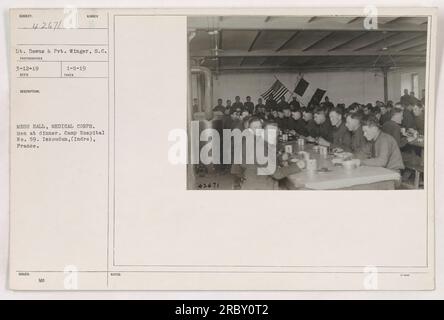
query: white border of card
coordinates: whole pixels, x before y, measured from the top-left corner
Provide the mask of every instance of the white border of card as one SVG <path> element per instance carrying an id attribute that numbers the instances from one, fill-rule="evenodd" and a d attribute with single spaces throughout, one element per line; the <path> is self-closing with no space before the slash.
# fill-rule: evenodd
<path id="1" fill-rule="evenodd" d="M 84 28 L 45 28 L 34 28 L 33 24 L 61 20 L 66 14 L 66 9 L 10 9 L 11 49 L 11 91 L 10 274 L 10 289 L 22 290 L 433 290 L 435 285 L 434 217 L 435 90 L 437 11 L 432 8 L 378 8 L 379 16 L 419 16 L 428 18 L 428 31 L 426 77 L 425 169 L 423 190 L 327 191 L 293 192 L 223 190 L 219 191 L 186 190 L 186 165 L 173 166 L 167 162 L 169 129 L 187 127 L 188 78 L 187 16 L 365 16 L 365 8 L 163 9 L 77 9 L 99 17 L 96 23 Z M 106 51 L 103 77 L 79 81 L 71 79 L 24 79 L 16 76 L 18 49 L 24 44 L 35 45 L 51 43 L 61 46 L 68 40 L 79 45 L 84 41 L 102 41 Z M 104 130 L 105 135 L 94 144 L 54 146 L 31 150 L 15 149 L 16 125 L 24 123 L 93 123 Z M 168 98 L 162 106 L 151 109 L 146 100 Z M 36 89 L 40 93 L 31 96 L 20 94 L 20 89 Z M 153 116 L 168 117 L 168 121 L 152 121 Z"/>

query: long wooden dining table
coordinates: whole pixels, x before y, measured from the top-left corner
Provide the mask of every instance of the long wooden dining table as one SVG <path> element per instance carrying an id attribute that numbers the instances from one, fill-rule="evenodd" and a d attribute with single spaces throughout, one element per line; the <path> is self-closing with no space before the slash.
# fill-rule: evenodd
<path id="1" fill-rule="evenodd" d="M 306 143 L 302 146 L 298 145 L 298 141 L 280 142 L 281 151 L 287 145 L 291 145 L 293 150 L 291 156 L 294 160 L 302 156 L 298 152 L 303 151 L 309 154 L 310 159 L 316 159 L 317 165 L 317 170 L 309 170 L 305 168 L 301 172 L 288 176 L 283 183 L 289 189 L 322 190 L 338 190 L 342 189 L 363 190 L 394 190 L 396 182 L 401 178 L 399 173 L 385 168 L 379 167 L 360 166 L 356 168 L 345 168 L 340 164 L 336 164 L 332 161 L 335 156 L 332 153 L 322 154 L 316 149 L 314 144 Z"/>

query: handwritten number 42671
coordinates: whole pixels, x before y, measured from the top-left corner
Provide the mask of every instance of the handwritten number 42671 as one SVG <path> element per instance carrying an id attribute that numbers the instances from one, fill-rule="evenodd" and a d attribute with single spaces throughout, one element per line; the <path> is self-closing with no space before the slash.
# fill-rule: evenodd
<path id="1" fill-rule="evenodd" d="M 202 183 L 198 184 L 198 189 L 218 189 L 219 187 L 219 183 L 215 182 L 211 183 Z"/>
<path id="2" fill-rule="evenodd" d="M 38 23 L 34 23 L 33 25 L 33 29 L 51 29 L 55 30 L 61 28 L 62 26 L 63 21 L 61 20 L 57 21 L 45 22 Z"/>

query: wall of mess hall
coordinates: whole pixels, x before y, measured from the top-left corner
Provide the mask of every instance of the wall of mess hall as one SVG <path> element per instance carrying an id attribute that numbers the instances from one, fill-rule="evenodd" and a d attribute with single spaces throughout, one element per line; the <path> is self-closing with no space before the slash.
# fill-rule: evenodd
<path id="1" fill-rule="evenodd" d="M 379 99 L 383 98 L 383 76 L 381 72 L 358 71 L 347 72 L 331 71 L 324 71 L 322 72 L 312 72 L 303 74 L 304 79 L 309 83 L 307 90 L 300 100 L 303 103 L 307 104 L 317 88 L 325 90 L 331 101 L 335 103 L 344 103 L 348 105 L 355 101 L 362 102 L 373 102 Z M 233 73 L 219 75 L 213 82 L 214 87 L 213 92 L 213 104 L 219 96 L 225 100 L 229 98 L 234 100 L 234 96 L 240 95 L 242 101 L 245 101 L 245 96 L 250 95 L 255 103 L 260 95 L 268 89 L 273 84 L 277 77 L 291 92 L 294 89 L 300 77 L 299 73 L 254 73 L 250 74 L 246 73 L 237 74 Z"/>
<path id="2" fill-rule="evenodd" d="M 336 71 L 307 72 L 303 74 L 304 79 L 310 84 L 302 98 L 298 97 L 302 103 L 307 103 L 317 88 L 327 90 L 326 94 L 333 103 L 344 103 L 348 105 L 354 102 L 365 103 L 375 103 L 376 100 L 384 100 L 384 84 L 383 73 L 377 70 Z M 213 106 L 216 105 L 218 98 L 222 98 L 225 104 L 227 99 L 234 101 L 234 96 L 239 95 L 244 102 L 247 95 L 251 96 L 255 104 L 261 93 L 267 91 L 277 78 L 292 92 L 301 75 L 297 72 L 291 73 L 232 73 L 223 73 L 213 77 Z M 411 79 L 411 74 L 418 74 L 419 89 L 416 95 L 420 99 L 421 91 L 425 86 L 425 67 L 420 67 L 416 68 L 410 68 L 396 69 L 388 72 L 388 100 L 399 101 L 403 88 L 407 85 L 405 81 Z M 199 97 L 196 76 L 192 76 L 192 93 L 193 97 Z M 290 97 L 289 93 L 286 97 Z"/>
<path id="3" fill-rule="evenodd" d="M 389 100 L 393 100 L 394 102 L 399 101 L 399 97 L 403 94 L 403 89 L 413 90 L 412 84 L 412 78 L 414 74 L 418 74 L 418 87 L 415 91 L 415 95 L 418 99 L 422 99 L 421 92 L 425 88 L 426 82 L 426 67 L 413 67 L 411 68 L 401 68 L 392 70 L 388 74 L 388 96 Z"/>

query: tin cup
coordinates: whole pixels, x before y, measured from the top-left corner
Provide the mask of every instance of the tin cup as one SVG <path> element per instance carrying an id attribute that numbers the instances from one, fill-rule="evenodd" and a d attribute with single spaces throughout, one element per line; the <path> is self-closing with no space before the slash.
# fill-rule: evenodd
<path id="1" fill-rule="evenodd" d="M 300 138 L 297 140 L 298 146 L 304 146 L 305 142 L 306 141 L 302 138 Z"/>
<path id="2" fill-rule="evenodd" d="M 317 160 L 315 159 L 308 159 L 306 162 L 307 171 L 314 172 L 317 170 Z"/>
<path id="3" fill-rule="evenodd" d="M 293 146 L 291 145 L 285 145 L 285 152 L 291 154 L 293 153 Z"/>
<path id="4" fill-rule="evenodd" d="M 320 146 L 319 151 L 322 156 L 327 156 L 328 154 L 328 148 L 325 146 Z"/>
<path id="5" fill-rule="evenodd" d="M 289 134 L 286 133 L 282 134 L 282 140 L 283 142 L 287 142 L 288 140 L 288 135 Z"/>

